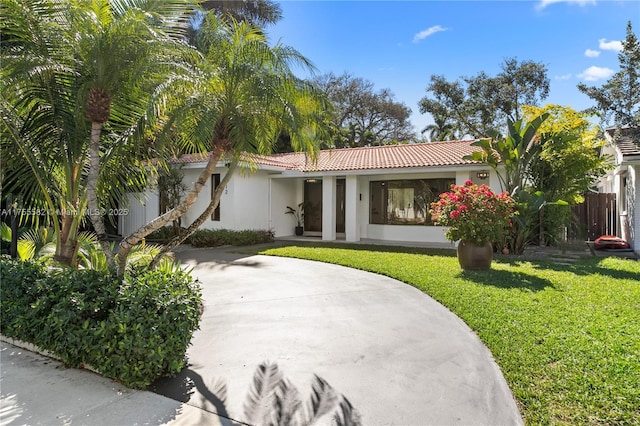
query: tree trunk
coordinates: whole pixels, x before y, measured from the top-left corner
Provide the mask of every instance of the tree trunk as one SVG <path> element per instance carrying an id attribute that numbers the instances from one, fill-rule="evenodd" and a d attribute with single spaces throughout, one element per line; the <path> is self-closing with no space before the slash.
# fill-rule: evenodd
<path id="1" fill-rule="evenodd" d="M 122 276 L 125 270 L 127 258 L 131 248 L 152 232 L 160 228 L 182 216 L 193 204 L 196 200 L 200 192 L 210 178 L 224 152 L 223 150 L 214 150 L 211 155 L 204 169 L 191 189 L 180 204 L 167 212 L 154 219 L 131 234 L 122 240 L 119 245 L 118 256 L 118 275 Z"/>
<path id="2" fill-rule="evenodd" d="M 56 245 L 56 252 L 54 256 L 54 260 L 68 266 L 73 266 L 74 261 L 77 250 L 77 240 L 71 237 L 71 233 L 72 231 L 74 218 L 72 215 L 66 214 L 66 210 L 62 210 L 62 215 L 60 232 L 58 236 L 58 241 Z"/>
<path id="3" fill-rule="evenodd" d="M 107 259 L 108 266 L 114 265 L 114 256 L 107 238 L 104 222 L 97 195 L 97 185 L 100 172 L 100 137 L 102 124 L 98 122 L 92 122 L 90 146 L 88 151 L 89 165 L 86 190 L 89 216 L 95 232 Z"/>
<path id="4" fill-rule="evenodd" d="M 154 268 L 164 255 L 180 244 L 193 234 L 212 214 L 219 204 L 220 198 L 230 179 L 234 173 L 237 166 L 237 162 L 235 159 L 229 167 L 227 172 L 216 189 L 213 198 L 205 210 L 187 229 L 185 233 L 176 235 L 170 242 L 163 246 L 159 253 L 154 258 L 149 267 Z"/>

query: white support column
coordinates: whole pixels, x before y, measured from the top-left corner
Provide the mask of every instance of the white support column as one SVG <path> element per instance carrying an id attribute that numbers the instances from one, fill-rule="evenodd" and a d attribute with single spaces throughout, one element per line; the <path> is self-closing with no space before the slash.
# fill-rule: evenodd
<path id="1" fill-rule="evenodd" d="M 345 229 L 346 241 L 352 242 L 356 242 L 360 240 L 360 229 L 358 221 L 358 213 L 360 210 L 362 201 L 360 199 L 358 177 L 356 176 L 347 176 L 345 180 Z"/>
<path id="2" fill-rule="evenodd" d="M 629 167 L 629 173 L 631 177 L 628 182 L 631 195 L 628 200 L 628 211 L 630 212 L 629 225 L 630 242 L 635 252 L 640 254 L 640 172 L 640 166 Z"/>
<path id="3" fill-rule="evenodd" d="M 333 176 L 324 176 L 322 184 L 322 230 L 322 240 L 328 241 L 332 241 L 336 240 L 336 178 Z"/>

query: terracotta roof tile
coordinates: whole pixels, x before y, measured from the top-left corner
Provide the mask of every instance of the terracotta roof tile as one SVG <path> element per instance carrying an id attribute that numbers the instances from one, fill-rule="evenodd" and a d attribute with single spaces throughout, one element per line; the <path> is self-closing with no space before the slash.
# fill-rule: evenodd
<path id="1" fill-rule="evenodd" d="M 305 153 L 289 153 L 264 156 L 251 154 L 247 159 L 260 165 L 278 167 L 285 169 L 306 172 L 348 171 L 428 167 L 439 166 L 452 166 L 478 163 L 471 161 L 463 160 L 462 157 L 480 149 L 470 145 L 476 140 L 460 140 L 462 141 L 438 142 L 339 149 L 319 151 L 315 164 Z M 192 163 L 203 162 L 208 159 L 208 155 L 199 154 L 184 156 L 173 161 L 181 163 Z"/>
<path id="2" fill-rule="evenodd" d="M 387 169 L 474 164 L 475 162 L 461 159 L 462 157 L 480 149 L 471 146 L 472 140 L 439 142 L 355 148 L 351 148 L 320 151 L 318 158 L 315 164 L 306 159 L 305 155 L 300 153 L 278 154 L 270 156 L 293 166 L 298 170 L 303 172 L 322 171 L 342 171 L 365 170 Z"/>

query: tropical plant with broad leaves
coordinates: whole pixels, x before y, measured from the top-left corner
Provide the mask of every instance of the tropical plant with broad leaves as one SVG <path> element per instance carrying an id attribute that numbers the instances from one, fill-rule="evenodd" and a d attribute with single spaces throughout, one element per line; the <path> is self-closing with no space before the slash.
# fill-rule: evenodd
<path id="1" fill-rule="evenodd" d="M 502 187 L 518 204 L 519 215 L 514 216 L 514 230 L 511 237 L 510 248 L 516 254 L 522 254 L 525 246 L 531 237 L 527 222 L 532 219 L 532 214 L 538 211 L 544 205 L 545 201 L 541 194 L 528 189 L 531 179 L 531 166 L 539 157 L 543 147 L 537 136 L 538 129 L 548 117 L 549 113 L 543 113 L 527 123 L 522 120 L 512 121 L 507 119 L 508 131 L 505 137 L 496 131 L 491 133 L 491 138 L 481 139 L 470 144 L 482 149 L 466 156 L 463 159 L 483 162 L 489 166 L 496 172 Z"/>
<path id="2" fill-rule="evenodd" d="M 55 255 L 56 236 L 52 228 L 39 227 L 27 230 L 21 234 L 18 240 L 18 255 L 21 260 L 26 261 L 35 260 L 41 263 L 50 264 Z M 75 265 L 70 265 L 81 269 L 91 269 L 107 274 L 113 271 L 95 233 L 84 231 L 78 234 L 76 247 L 77 251 Z M 126 266 L 128 271 L 146 269 L 161 250 L 161 246 L 153 244 L 141 244 L 134 247 L 127 259 Z M 167 258 L 159 264 L 159 269 L 166 270 L 173 270 L 181 268 L 180 264 Z M 8 228 L 8 237 L 12 231 Z M 3 231 L 7 232 L 4 226 Z"/>

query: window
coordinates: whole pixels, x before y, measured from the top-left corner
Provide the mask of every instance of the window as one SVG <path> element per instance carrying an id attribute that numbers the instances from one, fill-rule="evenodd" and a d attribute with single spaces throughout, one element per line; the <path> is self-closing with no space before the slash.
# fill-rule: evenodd
<path id="1" fill-rule="evenodd" d="M 451 185 L 455 183 L 455 179 L 423 179 L 409 180 L 375 181 L 370 182 L 371 201 L 370 206 L 370 224 L 411 225 L 433 225 L 429 213 L 430 203 L 437 200 L 440 193 L 448 191 Z"/>
<path id="2" fill-rule="evenodd" d="M 211 201 L 214 198 L 216 189 L 219 187 L 220 183 L 220 174 L 213 174 L 211 177 Z M 211 216 L 211 220 L 214 221 L 220 221 L 220 206 L 221 202 L 220 200 L 217 206 Z"/>

